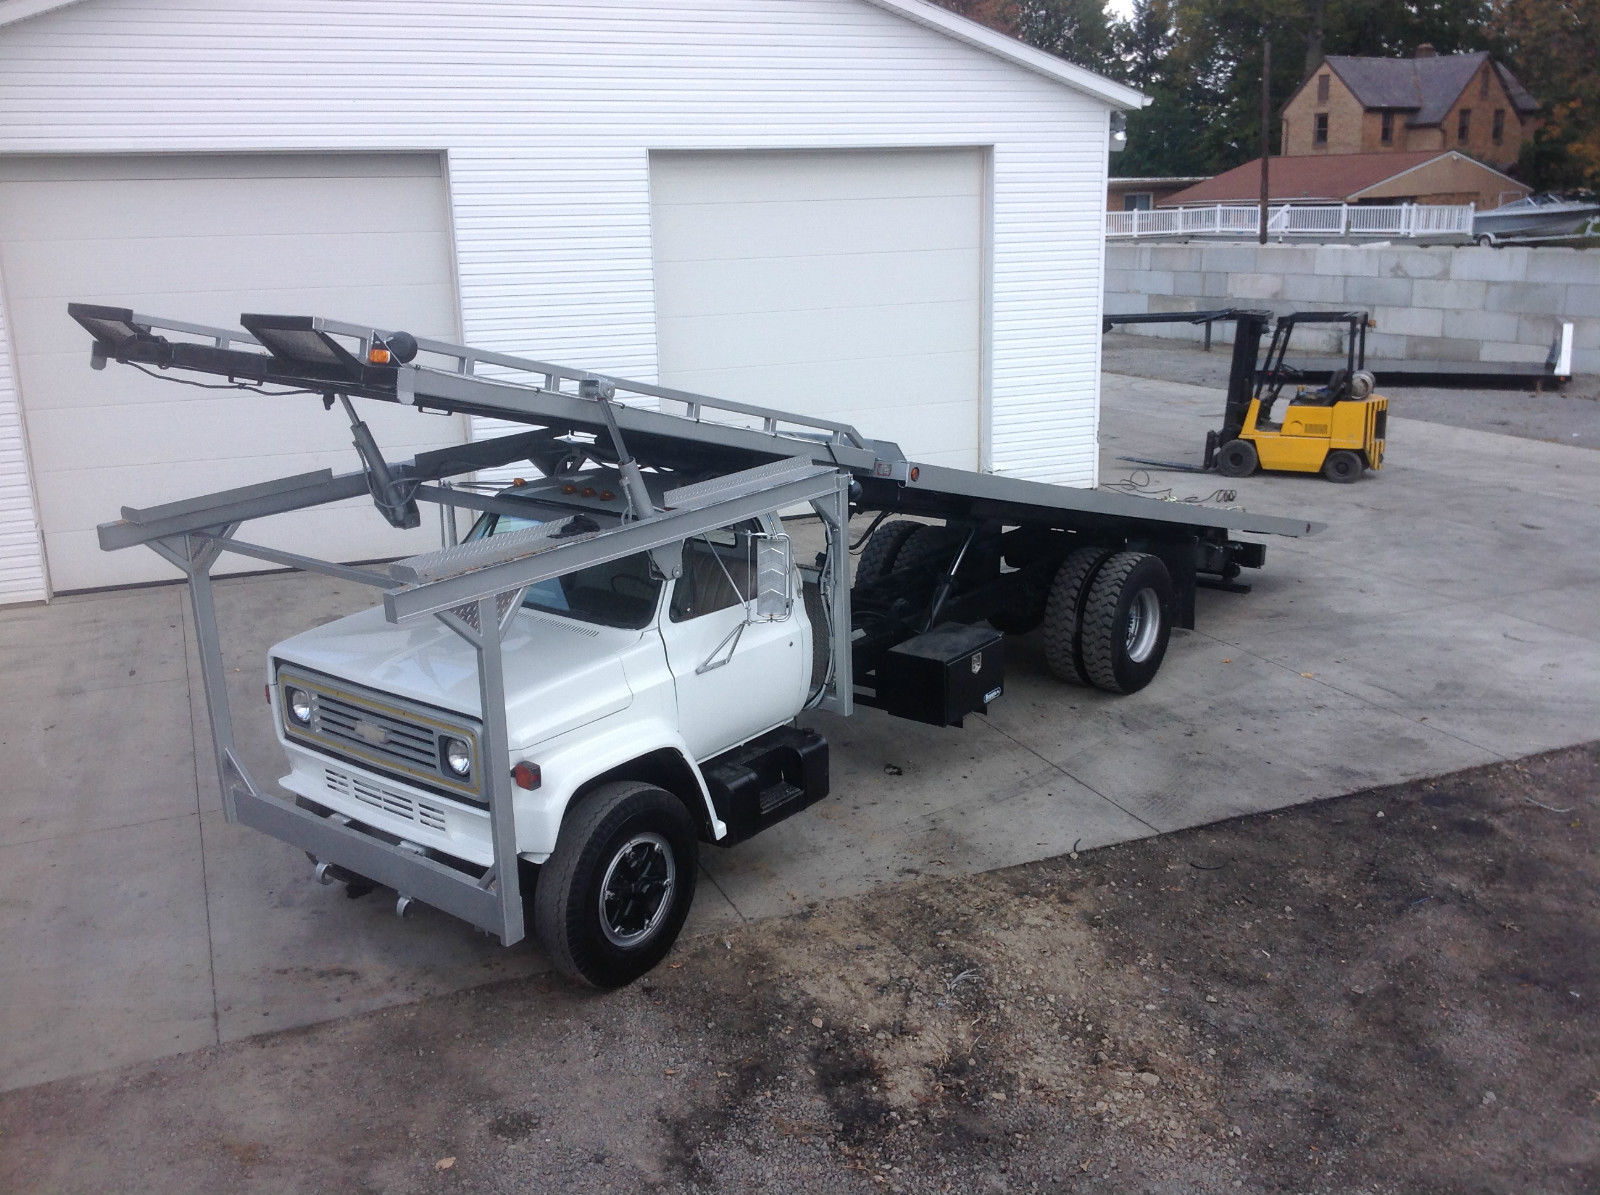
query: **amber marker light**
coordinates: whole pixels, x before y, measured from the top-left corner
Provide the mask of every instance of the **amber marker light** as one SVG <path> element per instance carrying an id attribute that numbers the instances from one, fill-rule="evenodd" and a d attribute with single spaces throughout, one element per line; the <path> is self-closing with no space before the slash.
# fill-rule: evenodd
<path id="1" fill-rule="evenodd" d="M 368 359 L 370 364 L 378 365 L 389 364 L 391 360 L 391 354 L 389 348 L 375 343 L 369 350 Z"/>

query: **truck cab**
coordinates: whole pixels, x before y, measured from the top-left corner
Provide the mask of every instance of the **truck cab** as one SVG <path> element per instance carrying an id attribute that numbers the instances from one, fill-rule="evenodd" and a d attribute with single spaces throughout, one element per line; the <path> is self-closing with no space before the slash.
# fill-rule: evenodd
<path id="1" fill-rule="evenodd" d="M 727 792 L 720 810 L 703 769 L 791 722 L 812 696 L 812 633 L 791 563 L 769 611 L 756 613 L 758 548 L 787 544 L 773 512 L 683 540 L 679 576 L 665 577 L 649 553 L 638 553 L 530 585 L 502 633 L 509 755 L 484 760 L 475 652 L 445 626 L 396 627 L 374 608 L 305 632 L 272 647 L 269 678 L 278 735 L 291 767 L 280 783 L 306 808 L 467 871 L 487 872 L 495 858 L 484 776 L 489 767 L 513 771 L 516 851 L 531 870 L 550 864 L 574 807 L 620 786 L 645 784 L 677 805 L 669 822 L 691 824 L 695 839 L 713 843 L 730 838 Z M 520 483 L 499 493 L 526 513 L 485 513 L 473 524 L 466 543 L 563 521 L 578 531 L 619 522 L 625 510 L 614 471 L 592 470 L 574 476 Z M 658 833 L 627 848 L 663 870 L 674 836 Z M 671 862 L 679 901 L 693 890 L 693 855 L 679 849 Z M 813 761 L 810 797 L 826 786 Z M 811 802 L 794 799 L 784 816 Z"/>

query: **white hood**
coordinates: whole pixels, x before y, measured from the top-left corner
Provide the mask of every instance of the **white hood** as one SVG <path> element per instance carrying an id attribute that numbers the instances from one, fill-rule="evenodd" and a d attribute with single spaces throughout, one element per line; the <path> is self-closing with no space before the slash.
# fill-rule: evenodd
<path id="1" fill-rule="evenodd" d="M 633 697 L 620 656 L 649 631 L 620 630 L 523 611 L 514 618 L 502 637 L 509 738 L 513 750 L 528 746 L 628 707 Z M 466 641 L 431 617 L 403 627 L 387 622 L 381 608 L 374 608 L 301 633 L 274 646 L 271 656 L 370 689 L 480 718 L 476 651 Z"/>

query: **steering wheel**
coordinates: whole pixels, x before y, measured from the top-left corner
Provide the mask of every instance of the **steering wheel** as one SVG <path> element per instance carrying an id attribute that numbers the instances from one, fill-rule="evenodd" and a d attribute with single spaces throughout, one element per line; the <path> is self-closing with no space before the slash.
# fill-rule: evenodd
<path id="1" fill-rule="evenodd" d="M 638 586 L 636 596 L 649 600 L 655 596 L 655 583 L 630 573 L 617 573 L 612 576 L 609 582 L 609 587 L 613 593 L 625 597 L 624 588 L 629 585 Z"/>

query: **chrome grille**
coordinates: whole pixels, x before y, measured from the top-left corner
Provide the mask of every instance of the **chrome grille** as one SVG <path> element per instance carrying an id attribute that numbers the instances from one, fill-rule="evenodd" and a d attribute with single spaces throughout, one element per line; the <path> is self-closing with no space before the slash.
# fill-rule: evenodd
<path id="1" fill-rule="evenodd" d="M 283 728 L 290 739 L 413 785 L 431 789 L 456 799 L 482 805 L 478 726 L 471 720 L 391 695 L 374 693 L 286 664 L 278 669 Z M 443 744 L 452 737 L 468 743 L 474 766 L 465 779 L 444 767 Z M 288 714 L 287 689 L 301 689 L 310 697 L 310 724 L 296 723 Z"/>
<path id="2" fill-rule="evenodd" d="M 405 764 L 431 771 L 436 767 L 439 749 L 439 732 L 398 717 L 388 715 L 345 699 L 312 691 L 312 729 L 333 741 L 369 751 Z"/>

